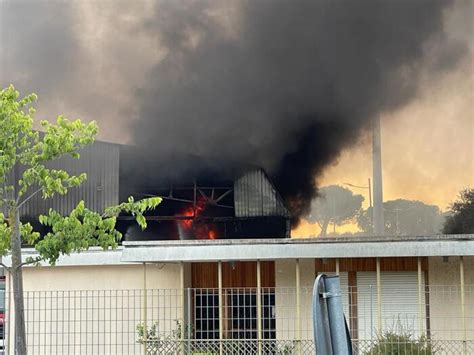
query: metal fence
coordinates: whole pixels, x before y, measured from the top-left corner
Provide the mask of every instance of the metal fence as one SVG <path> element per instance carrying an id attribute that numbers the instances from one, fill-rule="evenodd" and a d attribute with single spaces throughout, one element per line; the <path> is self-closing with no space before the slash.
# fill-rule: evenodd
<path id="1" fill-rule="evenodd" d="M 229 289 L 192 289 L 96 290 L 25 292 L 25 313 L 29 354 L 213 354 L 314 354 L 311 302 L 312 288 L 233 288 Z M 413 298 L 399 296 L 413 294 L 413 290 L 398 288 L 397 295 L 384 294 L 378 297 L 376 287 L 360 288 L 343 287 L 343 302 L 356 354 L 474 354 L 474 285 L 465 287 L 463 298 L 458 286 L 431 286 L 423 289 L 423 294 Z M 13 354 L 12 341 L 13 312 L 9 312 L 10 298 L 7 294 L 5 303 L 3 345 L 5 354 Z M 392 301 L 404 298 L 405 302 Z"/>

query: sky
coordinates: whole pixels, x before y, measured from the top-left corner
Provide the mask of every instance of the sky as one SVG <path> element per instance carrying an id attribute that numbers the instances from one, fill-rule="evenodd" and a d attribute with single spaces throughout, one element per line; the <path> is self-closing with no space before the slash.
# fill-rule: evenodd
<path id="1" fill-rule="evenodd" d="M 461 6 L 446 14 L 445 25 L 449 34 L 457 38 L 467 39 L 470 43 L 469 52 L 453 70 L 435 78 L 424 75 L 418 95 L 406 106 L 381 117 L 382 161 L 383 168 L 384 200 L 405 199 L 422 201 L 428 204 L 437 205 L 442 211 L 446 211 L 462 189 L 474 186 L 474 51 L 472 17 L 473 11 L 472 4 L 466 8 Z M 370 135 L 362 137 L 358 144 L 342 152 L 341 156 L 326 170 L 318 181 L 321 186 L 336 184 L 349 188 L 355 193 L 365 196 L 363 207 L 367 208 L 369 203 L 368 190 L 355 188 L 343 184 L 346 183 L 362 186 L 368 186 L 368 179 L 372 177 L 371 144 Z M 318 234 L 317 226 L 304 221 L 291 235 L 299 237 Z M 358 229 L 351 223 L 337 228 L 337 233 L 354 232 Z"/>
<path id="2" fill-rule="evenodd" d="M 462 189 L 474 186 L 474 80 L 472 52 L 471 46 L 471 57 L 466 57 L 453 71 L 434 81 L 427 79 L 418 97 L 405 107 L 381 118 L 382 159 L 383 171 L 384 201 L 398 199 L 419 200 L 431 205 L 437 205 L 442 211 L 446 211 Z M 368 186 L 368 179 L 372 177 L 372 163 L 371 158 L 372 150 L 370 137 L 364 135 L 358 145 L 344 151 L 341 155 L 322 175 L 318 182 L 321 186 L 340 185 L 364 196 L 363 208 L 367 208 L 369 203 L 368 190 L 350 187 L 346 183 L 361 186 Z M 305 237 L 318 235 L 320 229 L 317 225 L 303 221 L 297 229 L 292 231 L 292 237 Z M 357 232 L 358 228 L 354 223 L 336 227 L 337 233 Z"/>
<path id="3" fill-rule="evenodd" d="M 384 200 L 405 199 L 422 201 L 428 204 L 437 205 L 442 211 L 446 211 L 462 189 L 474 186 L 474 63 L 473 58 L 474 50 L 472 20 L 473 9 L 471 5 L 469 12 L 460 7 L 446 15 L 446 25 L 450 35 L 460 38 L 470 38 L 469 54 L 450 72 L 435 78 L 427 76 L 423 77 L 420 92 L 407 106 L 381 117 L 382 161 L 383 168 Z M 368 179 L 372 177 L 371 144 L 370 136 L 366 135 L 362 137 L 358 144 L 342 152 L 341 156 L 326 170 L 318 181 L 321 186 L 334 185 L 341 185 L 365 197 L 363 207 L 367 209 L 369 202 L 368 190 L 350 187 L 344 183 L 362 186 L 368 186 Z M 297 229 L 292 231 L 292 237 L 305 237 L 318 235 L 320 229 L 317 225 L 303 221 Z M 353 222 L 336 228 L 337 233 L 354 232 L 359 230 Z"/>
<path id="4" fill-rule="evenodd" d="M 407 106 L 382 118 L 381 128 L 382 142 L 382 156 L 384 187 L 384 200 L 400 198 L 421 200 L 429 204 L 434 204 L 445 210 L 461 189 L 474 185 L 474 108 L 472 59 L 466 58 L 455 71 L 448 74 L 444 77 L 423 87 L 421 94 Z M 335 163 L 326 170 L 320 181 L 321 185 L 352 183 L 356 185 L 367 185 L 367 179 L 371 177 L 371 139 L 366 137 L 357 146 L 345 151 Z M 366 193 L 364 189 L 352 189 L 362 194 Z"/>

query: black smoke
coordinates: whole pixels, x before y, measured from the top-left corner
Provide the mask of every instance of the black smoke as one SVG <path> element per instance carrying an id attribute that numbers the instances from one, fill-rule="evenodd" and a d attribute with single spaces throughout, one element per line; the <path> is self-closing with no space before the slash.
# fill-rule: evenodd
<path id="1" fill-rule="evenodd" d="M 327 165 L 336 159 L 341 150 L 354 143 L 373 117 L 401 106 L 416 96 L 418 74 L 428 47 L 443 44 L 443 12 L 449 2 L 436 0 L 394 1 L 367 0 L 353 1 L 276 0 L 272 1 L 245 1 L 231 2 L 237 10 L 239 20 L 227 27 L 213 1 L 177 2 L 158 2 L 154 16 L 146 23 L 146 31 L 157 34 L 160 41 L 166 48 L 166 56 L 154 67 L 140 96 L 140 117 L 135 126 L 134 139 L 144 150 L 144 155 L 152 153 L 158 162 L 180 155 L 195 154 L 205 160 L 219 162 L 244 162 L 264 167 L 271 175 L 297 220 L 308 211 L 310 202 L 317 192 L 315 179 Z M 450 47 L 449 56 L 441 56 L 433 62 L 444 63 L 439 67 L 451 67 L 459 55 L 460 48 Z M 175 168 L 180 170 L 180 160 L 176 159 Z"/>
<path id="2" fill-rule="evenodd" d="M 436 75 L 453 67 L 464 53 L 464 45 L 449 39 L 444 30 L 443 19 L 450 7 L 462 5 L 472 10 L 469 1 L 421 0 L 400 1 L 380 0 L 339 1 L 327 0 L 240 0 L 218 1 L 192 0 L 181 1 L 161 0 L 151 3 L 122 0 L 93 2 L 36 0 L 26 1 L 5 0 L 0 3 L 0 84 L 12 82 L 24 92 L 35 91 L 40 95 L 40 112 L 79 113 L 86 119 L 97 119 L 104 135 L 110 139 L 112 135 L 131 136 L 136 149 L 128 162 L 130 180 L 184 180 L 204 174 L 233 177 L 249 166 L 265 167 L 290 207 L 296 220 L 308 210 L 310 202 L 317 192 L 315 180 L 327 165 L 335 161 L 342 150 L 355 143 L 369 126 L 372 118 L 403 106 L 417 96 L 420 70 Z"/>

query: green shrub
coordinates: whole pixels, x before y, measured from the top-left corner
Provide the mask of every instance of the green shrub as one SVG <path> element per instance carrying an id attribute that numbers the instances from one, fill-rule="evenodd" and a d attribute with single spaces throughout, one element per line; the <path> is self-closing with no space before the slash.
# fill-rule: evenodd
<path id="1" fill-rule="evenodd" d="M 296 349 L 297 343 L 296 341 L 292 341 L 292 342 L 284 344 L 282 347 L 277 350 L 276 354 L 279 355 L 291 355 L 297 352 L 294 350 Z"/>
<path id="2" fill-rule="evenodd" d="M 398 334 L 394 332 L 387 332 L 377 338 L 376 343 L 371 347 L 369 351 L 364 354 L 369 355 L 434 355 L 435 351 L 432 345 L 424 335 L 418 338 L 414 338 L 411 333 L 406 333 Z"/>
<path id="3" fill-rule="evenodd" d="M 155 322 L 149 327 L 143 323 L 139 323 L 136 327 L 137 335 L 137 343 L 142 344 L 152 342 L 162 341 L 167 340 L 181 340 L 181 335 L 182 327 L 181 321 L 175 319 L 175 328 L 169 331 L 165 334 L 159 332 L 159 323 Z M 186 338 L 188 336 L 188 332 L 192 333 L 194 328 L 190 325 L 184 325 L 184 332 Z"/>

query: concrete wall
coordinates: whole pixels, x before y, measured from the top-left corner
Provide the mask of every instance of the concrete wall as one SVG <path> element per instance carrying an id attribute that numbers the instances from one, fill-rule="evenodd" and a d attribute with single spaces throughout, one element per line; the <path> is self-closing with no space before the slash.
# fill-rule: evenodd
<path id="1" fill-rule="evenodd" d="M 183 292 L 181 285 L 180 268 L 179 264 L 146 264 L 146 291 L 144 290 L 145 278 L 143 264 L 131 265 L 69 266 L 24 268 L 25 310 L 28 348 L 36 353 L 57 353 L 80 354 L 86 353 L 119 354 L 140 353 L 142 345 L 138 344 L 137 325 L 147 322 L 148 327 L 156 323 L 160 334 L 173 337 L 179 328 L 177 322 L 182 322 L 182 308 Z M 12 345 L 13 334 L 10 328 L 9 341 Z"/>
<path id="2" fill-rule="evenodd" d="M 290 340 L 298 338 L 297 330 L 296 317 L 297 312 L 296 305 L 296 260 L 279 260 L 275 262 L 275 275 L 276 289 L 275 304 L 276 326 L 276 336 L 278 340 Z M 315 277 L 315 266 L 314 259 L 300 259 L 300 310 L 301 324 L 300 328 L 302 340 L 313 340 L 312 315 L 312 289 Z"/>
<path id="3" fill-rule="evenodd" d="M 144 268 L 142 264 L 132 264 L 128 265 L 111 265 L 89 266 L 68 266 L 25 268 L 23 272 L 24 286 L 24 291 L 37 291 L 80 290 L 131 290 L 144 288 Z M 146 264 L 147 289 L 178 289 L 181 287 L 180 282 L 180 273 L 179 264 Z"/>
<path id="4" fill-rule="evenodd" d="M 434 339 L 451 340 L 468 340 L 474 340 L 474 257 L 464 257 L 465 307 L 465 327 L 463 324 L 461 306 L 460 269 L 460 257 L 449 257 L 447 261 L 440 257 L 429 257 L 429 290 L 430 322 L 431 334 Z"/>
<path id="5" fill-rule="evenodd" d="M 465 326 L 463 322 L 461 307 L 460 266 L 459 257 L 449 257 L 447 262 L 441 257 L 431 257 L 429 260 L 427 298 L 430 313 L 429 318 L 431 338 L 438 340 L 474 340 L 474 257 L 464 257 L 465 298 L 464 302 L 465 316 Z M 296 292 L 295 260 L 280 260 L 275 262 L 276 268 L 276 319 L 277 339 L 296 339 Z M 301 284 L 301 333 L 302 339 L 312 339 L 311 294 L 315 272 L 313 259 L 300 260 Z"/>
<path id="6" fill-rule="evenodd" d="M 176 321 L 182 321 L 182 306 L 186 307 L 181 286 L 180 264 L 146 264 L 146 302 L 144 295 L 144 268 L 143 264 L 40 267 L 24 269 L 24 288 L 26 292 L 25 304 L 29 337 L 28 342 L 30 348 L 43 349 L 37 353 L 84 353 L 93 351 L 106 354 L 134 353 L 140 350 L 140 345 L 136 343 L 137 337 L 136 326 L 146 318 L 148 325 L 158 321 L 159 332 L 170 336 L 177 328 Z M 440 257 L 429 257 L 428 288 L 431 336 L 435 340 L 474 340 L 474 257 L 464 257 L 465 289 L 465 327 L 462 321 L 460 284 L 459 257 L 449 257 L 447 261 Z M 281 340 L 311 340 L 313 336 L 312 321 L 311 296 L 315 273 L 314 259 L 300 259 L 300 336 L 297 332 L 296 285 L 296 262 L 292 259 L 275 261 L 275 299 L 276 339 Z M 189 263 L 184 269 L 184 286 L 191 287 Z M 142 312 L 146 303 L 147 313 Z M 75 348 L 69 348 L 72 344 L 76 344 Z M 10 343 L 13 336 L 10 331 Z"/>

